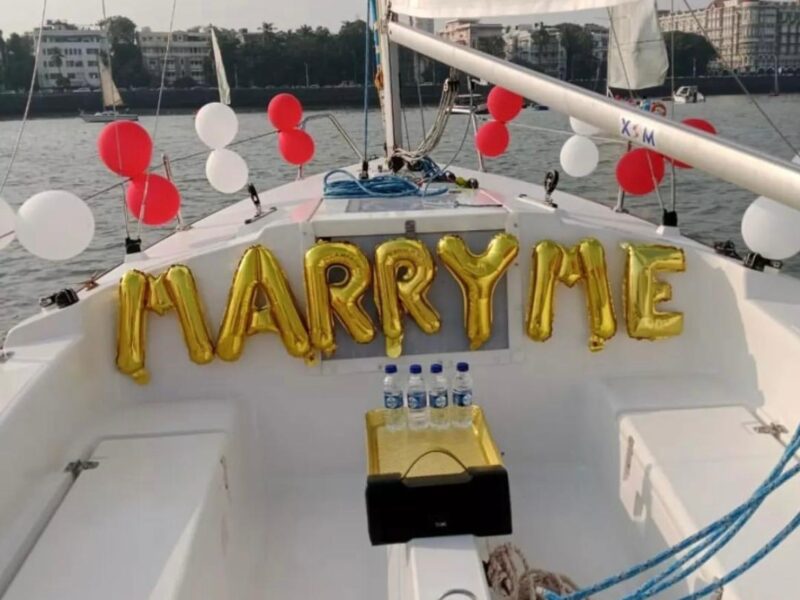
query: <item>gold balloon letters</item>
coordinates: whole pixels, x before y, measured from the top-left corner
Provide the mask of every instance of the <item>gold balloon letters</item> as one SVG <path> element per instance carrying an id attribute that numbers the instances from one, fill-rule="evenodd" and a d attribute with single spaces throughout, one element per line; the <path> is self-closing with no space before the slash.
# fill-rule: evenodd
<path id="1" fill-rule="evenodd" d="M 247 248 L 236 269 L 216 341 L 212 342 L 199 292 L 190 268 L 176 264 L 157 277 L 132 269 L 120 280 L 116 363 L 119 370 L 141 384 L 150 381 L 146 366 L 147 314 L 152 311 L 160 316 L 173 309 L 179 320 L 190 360 L 201 365 L 212 361 L 215 355 L 228 362 L 241 357 L 247 336 L 262 332 L 278 333 L 288 353 L 311 362 L 319 351 L 328 356 L 336 351 L 335 318 L 357 343 L 371 343 L 378 330 L 363 304 L 371 282 L 387 355 L 394 358 L 402 354 L 406 314 L 427 334 L 436 334 L 441 328 L 441 317 L 427 297 L 438 270 L 432 253 L 420 240 L 400 238 L 385 241 L 376 248 L 372 266 L 362 250 L 350 242 L 319 241 L 306 252 L 303 262 L 308 321 L 303 318 L 282 267 L 274 255 L 261 245 Z M 552 337 L 555 308 L 555 288 L 559 282 L 571 287 L 580 281 L 584 284 L 589 333 L 589 349 L 597 352 L 616 334 L 617 326 L 604 249 L 598 240 L 588 238 L 569 248 L 548 240 L 537 243 L 532 252 L 525 330 L 530 339 L 543 342 Z M 460 236 L 444 235 L 436 246 L 438 256 L 462 290 L 464 326 L 471 350 L 481 348 L 492 335 L 493 298 L 497 284 L 519 254 L 519 242 L 512 234 L 498 233 L 481 254 L 474 254 Z M 683 250 L 669 246 L 622 244 L 627 256 L 623 286 L 623 305 L 628 335 L 635 339 L 658 340 L 682 334 L 683 313 L 657 311 L 657 304 L 672 299 L 671 285 L 656 278 L 658 272 L 682 272 L 687 267 Z M 330 279 L 336 269 L 341 270 L 341 278 Z"/>
<path id="2" fill-rule="evenodd" d="M 375 302 L 378 310 L 385 338 L 386 354 L 390 357 L 397 357 L 401 355 L 404 332 L 403 313 L 408 313 L 421 329 L 429 335 L 438 332 L 441 326 L 440 316 L 427 298 L 427 293 L 433 282 L 436 272 L 436 267 L 430 252 L 422 242 L 412 239 L 399 238 L 385 242 L 378 246 L 375 252 L 374 285 Z"/>
<path id="3" fill-rule="evenodd" d="M 684 251 L 677 248 L 659 245 L 640 245 L 622 244 L 623 249 L 627 251 L 627 260 L 625 272 L 625 291 L 623 295 L 628 335 L 636 339 L 657 340 L 681 335 L 683 328 L 683 314 L 678 312 L 673 313 L 656 311 L 657 303 L 672 300 L 672 289 L 670 284 L 656 279 L 655 272 L 683 272 L 686 268 Z"/>
<path id="4" fill-rule="evenodd" d="M 314 347 L 329 356 L 336 350 L 333 316 L 336 315 L 349 334 L 359 343 L 370 343 L 375 337 L 375 327 L 362 305 L 363 298 L 371 281 L 371 269 L 368 259 L 356 245 L 344 242 L 319 242 L 306 253 L 304 266 L 309 329 L 311 341 Z M 346 270 L 346 276 L 342 282 L 328 283 L 329 270 L 337 266 Z"/>
<path id="5" fill-rule="evenodd" d="M 296 304 L 284 272 L 274 255 L 264 247 L 255 246 L 248 249 L 242 257 L 236 270 L 230 290 L 227 304 L 217 338 L 216 353 L 222 360 L 235 361 L 240 357 L 244 348 L 245 337 L 260 332 L 271 332 L 279 334 L 288 353 L 293 356 L 309 359 L 312 354 L 312 350 L 308 332 Z"/>
<path id="6" fill-rule="evenodd" d="M 472 350 L 478 349 L 491 337 L 493 314 L 493 298 L 497 283 L 513 262 L 519 252 L 519 243 L 516 237 L 506 233 L 496 234 L 482 254 L 477 255 L 472 253 L 461 237 L 453 235 L 444 236 L 438 243 L 437 252 L 442 261 L 461 287 L 464 305 L 464 320 L 466 333 Z"/>
<path id="7" fill-rule="evenodd" d="M 206 322 L 203 305 L 197 290 L 194 278 L 190 269 L 183 265 L 174 265 L 157 277 L 133 269 L 123 276 L 119 285 L 119 307 L 116 363 L 120 371 L 130 376 L 138 383 L 144 384 L 150 380 L 145 364 L 147 329 L 147 312 L 152 311 L 161 316 L 171 309 L 176 310 L 190 358 L 196 363 L 205 364 L 214 359 L 214 349 Z"/>
<path id="8" fill-rule="evenodd" d="M 604 250 L 600 242 L 594 239 L 586 239 L 568 250 L 553 241 L 541 241 L 534 247 L 531 267 L 528 313 L 526 319 L 526 332 L 531 339 L 542 342 L 548 340 L 552 335 L 555 307 L 555 286 L 558 281 L 572 288 L 579 280 L 584 282 L 590 334 L 589 347 L 592 351 L 602 350 L 605 342 L 615 336 L 617 327 L 607 270 Z"/>

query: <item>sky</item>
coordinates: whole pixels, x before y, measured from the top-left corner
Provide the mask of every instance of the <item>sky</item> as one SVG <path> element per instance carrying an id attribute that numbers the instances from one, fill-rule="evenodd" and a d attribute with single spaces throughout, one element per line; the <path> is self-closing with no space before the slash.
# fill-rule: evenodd
<path id="1" fill-rule="evenodd" d="M 342 21 L 363 18 L 367 0 L 178 0 L 175 17 L 175 28 L 179 29 L 197 25 L 213 24 L 219 27 L 257 29 L 263 21 L 274 23 L 278 29 L 296 28 L 301 25 L 324 26 L 336 31 Z M 139 26 L 149 26 L 155 30 L 168 30 L 172 2 L 168 0 L 104 0 L 108 15 L 126 15 Z M 41 15 L 41 0 L 0 0 L 0 29 L 6 34 L 29 31 L 38 25 Z M 102 18 L 102 0 L 48 0 L 47 18 L 66 20 L 76 24 L 93 24 Z M 534 19 L 549 22 L 571 21 L 604 23 L 605 12 L 599 11 L 586 11 L 581 13 L 551 15 L 546 19 Z M 683 7 L 684 0 L 659 0 L 660 7 L 668 8 L 673 1 L 677 9 Z M 491 19 L 502 22 L 532 22 L 533 17 L 511 20 Z M 709 0 L 691 0 L 692 8 L 705 6 Z"/>

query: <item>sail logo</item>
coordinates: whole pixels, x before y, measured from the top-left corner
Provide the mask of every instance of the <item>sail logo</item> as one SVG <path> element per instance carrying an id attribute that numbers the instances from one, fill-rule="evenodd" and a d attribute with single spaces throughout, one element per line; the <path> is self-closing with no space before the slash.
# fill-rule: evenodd
<path id="1" fill-rule="evenodd" d="M 621 124 L 620 135 L 639 142 L 645 145 L 656 146 L 655 134 L 655 130 L 641 125 L 628 118 L 621 117 Z"/>

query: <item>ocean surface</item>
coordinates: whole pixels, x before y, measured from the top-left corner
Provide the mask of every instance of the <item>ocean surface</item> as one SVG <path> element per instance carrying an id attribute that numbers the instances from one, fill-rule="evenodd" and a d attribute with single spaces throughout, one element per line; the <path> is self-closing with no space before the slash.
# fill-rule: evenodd
<path id="1" fill-rule="evenodd" d="M 88 201 L 95 215 L 96 231 L 92 245 L 80 256 L 65 262 L 49 262 L 32 256 L 16 241 L 0 252 L 0 337 L 18 321 L 38 311 L 38 298 L 80 282 L 122 261 L 124 253 L 125 223 L 122 194 L 119 188 Z M 30 119 L 25 128 L 22 143 L 3 196 L 15 208 L 36 192 L 52 189 L 67 189 L 85 198 L 117 182 L 118 178 L 107 170 L 96 155 L 95 141 L 102 125 L 85 123 L 78 118 Z M 754 195 L 694 170 L 678 170 L 677 204 L 682 232 L 705 243 L 730 239 L 741 249 L 740 218 Z M 195 134 L 192 114 L 160 116 L 155 140 L 157 156 L 165 152 L 173 159 L 200 152 L 196 158 L 175 161 L 172 174 L 183 196 L 183 219 L 191 222 L 242 198 L 242 194 L 224 196 L 212 189 L 204 177 L 205 149 Z M 569 134 L 527 129 L 522 126 L 568 130 L 567 118 L 554 111 L 524 111 L 511 129 L 512 138 L 509 150 L 503 157 L 487 161 L 487 170 L 540 184 L 548 169 L 559 168 L 559 150 Z M 708 103 L 676 107 L 676 118 L 700 117 L 709 119 L 723 136 L 788 160 L 794 155 L 745 96 L 713 97 Z M 280 160 L 274 135 L 240 145 L 235 149 L 248 161 L 252 181 L 262 190 L 293 180 L 297 172 Z M 600 143 L 601 163 L 596 173 L 579 180 L 563 175 L 558 188 L 612 206 L 616 199 L 614 168 L 623 147 L 615 143 Z M 330 124 L 319 119 L 308 126 L 318 148 L 307 173 L 317 173 L 357 161 Z M 795 147 L 800 146 L 800 94 L 775 97 L 757 96 L 758 102 Z M 443 166 L 455 158 L 454 165 L 476 168 L 476 157 L 469 133 L 459 155 L 455 156 L 466 130 L 467 118 L 455 115 L 434 158 Z M 21 122 L 0 120 L 0 176 L 4 174 Z M 265 112 L 241 113 L 238 140 L 270 131 Z M 661 217 L 657 196 L 628 199 L 626 206 L 633 213 L 655 222 Z M 334 113 L 360 146 L 363 142 L 363 113 L 343 110 Z M 379 155 L 383 144 L 379 112 L 370 112 L 369 153 Z M 412 145 L 417 145 L 422 131 L 419 107 L 406 107 L 406 120 Z M 142 236 L 146 247 L 171 232 L 172 227 L 154 228 L 144 227 Z M 800 258 L 789 260 L 785 271 L 800 277 Z M 143 117 L 140 123 L 152 133 L 157 130 L 154 117 Z M 666 179 L 661 192 L 665 203 L 670 201 L 669 183 Z M 433 123 L 434 109 L 424 109 L 425 124 Z"/>

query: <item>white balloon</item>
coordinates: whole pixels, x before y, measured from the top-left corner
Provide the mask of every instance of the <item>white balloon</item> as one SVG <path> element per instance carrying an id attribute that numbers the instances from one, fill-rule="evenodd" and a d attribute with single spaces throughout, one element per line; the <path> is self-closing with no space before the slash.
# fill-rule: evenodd
<path id="1" fill-rule="evenodd" d="M 741 227 L 741 231 L 745 242 L 750 249 L 766 258 L 776 260 L 784 260 L 800 252 L 800 211 L 786 206 L 766 197 L 759 197 L 748 207 L 744 214 Z"/>
<path id="2" fill-rule="evenodd" d="M 203 143 L 213 149 L 223 148 L 233 141 L 238 131 L 238 119 L 234 111 L 228 106 L 219 102 L 213 102 L 205 105 L 198 111 L 195 121 L 196 132 Z"/>
<path id="3" fill-rule="evenodd" d="M 81 199 L 68 191 L 52 190 L 39 193 L 26 200 L 18 211 L 15 224 L 17 237 L 22 245 L 30 252 L 38 257 L 50 260 L 64 260 L 69 259 L 83 252 L 90 243 L 94 235 L 95 223 L 91 208 Z"/>
<path id="4" fill-rule="evenodd" d="M 218 191 L 227 194 L 232 194 L 242 189 L 248 183 L 249 172 L 247 164 L 243 158 L 235 152 L 227 149 L 218 149 L 211 152 L 206 163 L 206 176 L 210 184 Z"/>
<path id="5" fill-rule="evenodd" d="M 589 136 L 598 135 L 602 130 L 594 126 L 579 120 L 573 117 L 569 117 L 570 126 L 575 133 L 579 135 L 585 136 Z"/>
<path id="6" fill-rule="evenodd" d="M 15 214 L 11 206 L 4 200 L 0 197 L 0 249 L 2 249 L 9 245 L 15 238 Z"/>
<path id="7" fill-rule="evenodd" d="M 591 174 L 596 168 L 599 162 L 599 152 L 597 147 L 589 138 L 578 135 L 569 138 L 562 148 L 560 156 L 561 166 L 566 173 L 574 177 L 584 177 Z"/>

